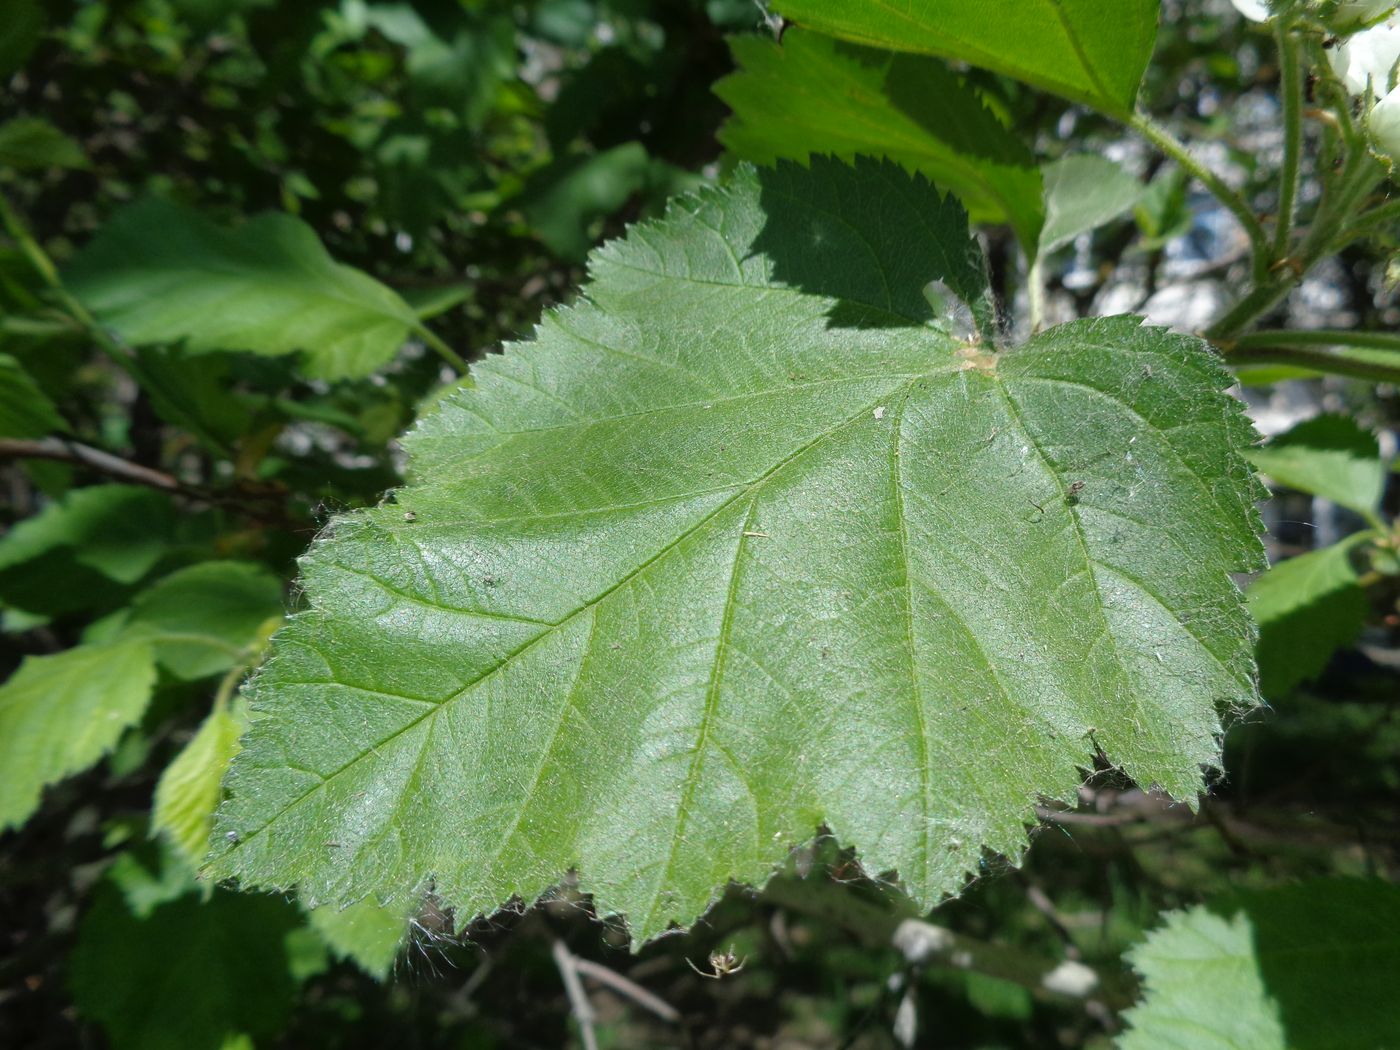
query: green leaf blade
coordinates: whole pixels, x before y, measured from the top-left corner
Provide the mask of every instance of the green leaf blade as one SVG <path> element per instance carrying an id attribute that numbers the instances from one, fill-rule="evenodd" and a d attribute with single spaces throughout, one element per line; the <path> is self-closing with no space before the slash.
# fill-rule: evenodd
<path id="1" fill-rule="evenodd" d="M 84 645 L 52 656 L 28 657 L 0 690 L 0 765 L 6 772 L 0 780 L 0 829 L 21 825 L 37 809 L 43 788 L 91 766 L 114 746 L 123 731 L 140 720 L 149 702 L 156 672 L 153 653 L 147 643 L 126 641 L 102 645 Z"/>
<path id="2" fill-rule="evenodd" d="M 534 343 L 492 358 L 410 438 L 415 480 L 392 504 L 344 519 L 303 561 L 310 610 L 293 618 L 250 690 L 255 716 L 216 826 L 214 875 L 299 890 L 310 903 L 409 899 L 427 883 L 464 917 L 541 895 L 572 867 L 601 912 L 626 914 L 639 941 L 693 920 L 731 879 L 756 883 L 822 823 L 926 904 L 957 890 L 985 847 L 1018 856 L 1037 796 L 1072 796 L 1096 742 L 1142 780 L 1189 797 L 1216 751 L 1217 704 L 1253 704 L 1252 634 L 1229 572 L 1259 563 L 1251 477 L 1240 452 L 1253 434 L 1224 388 L 1230 380 L 1203 344 L 1118 319 L 1067 326 L 1002 355 L 944 332 L 922 290 L 936 280 L 983 304 L 982 266 L 958 209 L 892 164 L 815 161 L 760 173 L 742 168 L 729 186 L 678 201 L 666 217 L 595 253 L 585 300 L 545 317 Z M 1179 534 L 1195 565 L 1164 580 L 1156 529 Z"/>
<path id="3" fill-rule="evenodd" d="M 1282 485 L 1324 498 L 1374 520 L 1383 492 L 1386 472 L 1376 435 L 1363 429 L 1350 417 L 1333 414 L 1324 414 L 1305 421 L 1250 453 L 1251 460 L 1258 469 Z"/>
<path id="4" fill-rule="evenodd" d="M 266 214 L 228 232 L 197 213 L 169 202 L 149 198 L 118 213 L 80 255 L 65 277 L 73 293 L 103 322 L 131 343 L 185 342 L 190 351 L 245 350 L 274 356 L 304 350 L 308 375 L 331 379 L 366 375 L 393 357 L 417 318 L 397 294 L 365 274 L 334 262 L 309 227 L 288 215 Z"/>
<path id="5" fill-rule="evenodd" d="M 998 0 L 974 5 L 958 0 L 917 0 L 901 5 L 830 0 L 781 0 L 773 6 L 801 26 L 874 47 L 933 54 L 1000 72 L 1121 118 L 1130 114 L 1155 41 L 1158 18 L 1158 0 L 1128 0 L 1114 5 L 1110 14 L 1097 0 Z"/>

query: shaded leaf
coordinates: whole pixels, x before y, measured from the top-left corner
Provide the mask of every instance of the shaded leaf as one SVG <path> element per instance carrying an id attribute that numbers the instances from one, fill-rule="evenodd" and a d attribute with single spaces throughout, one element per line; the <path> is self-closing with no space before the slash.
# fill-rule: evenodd
<path id="1" fill-rule="evenodd" d="M 33 438 L 68 429 L 51 400 L 47 397 L 14 357 L 0 353 L 0 438 Z"/>
<path id="2" fill-rule="evenodd" d="M 296 908 L 274 897 L 215 891 L 206 902 L 191 893 L 153 908 L 142 918 L 130 912 L 115 885 L 103 883 L 81 924 L 70 964 L 70 985 L 79 1014 L 102 1024 L 115 1050 L 217 1050 L 233 1035 L 270 1036 L 279 1031 L 293 1003 L 298 984 L 289 969 L 288 940 L 300 924 Z"/>
<path id="3" fill-rule="evenodd" d="M 155 675 L 154 656 L 146 642 L 123 641 L 100 645 L 84 645 L 49 656 L 28 656 L 0 690 L 0 811 L 0 830 L 24 823 L 38 806 L 43 788 L 93 765 L 115 745 L 122 732 L 140 719 L 149 702 Z"/>
<path id="4" fill-rule="evenodd" d="M 1143 1001 L 1124 1015 L 1130 1027 L 1119 1039 L 1120 1050 L 1312 1050 L 1387 1046 L 1400 1027 L 1400 999 L 1393 991 L 1400 983 L 1400 887 L 1376 880 L 1333 879 L 1237 894 L 1218 902 L 1168 914 L 1165 924 L 1129 955 L 1133 965 L 1144 977 Z"/>
<path id="5" fill-rule="evenodd" d="M 715 91 L 735 112 L 719 133 L 721 141 L 739 157 L 764 164 L 783 158 L 805 162 L 812 154 L 830 154 L 848 159 L 860 154 L 889 157 L 956 195 L 977 222 L 1010 222 L 1027 251 L 1034 251 L 1044 219 L 1041 176 L 1030 150 L 986 109 L 980 97 L 939 60 L 923 56 L 900 55 L 836 41 L 814 33 L 791 28 L 780 43 L 754 35 L 733 37 L 729 43 L 740 71 L 716 83 Z"/>
<path id="6" fill-rule="evenodd" d="M 1357 547 L 1371 536 L 1359 533 L 1345 541 L 1278 562 L 1254 581 L 1247 593 L 1250 611 L 1259 626 L 1258 655 L 1262 690 L 1265 696 L 1282 695 L 1321 673 L 1335 651 L 1356 641 L 1364 625 L 1369 607 L 1350 558 Z"/>
<path id="7" fill-rule="evenodd" d="M 1116 163 L 1095 154 L 1070 154 L 1044 166 L 1046 222 L 1041 234 L 1040 251 L 1046 253 L 1071 242 L 1080 235 L 1112 221 L 1132 209 L 1143 193 L 1143 185 Z"/>
<path id="8" fill-rule="evenodd" d="M 85 487 L 68 493 L 62 500 L 48 505 L 39 513 L 16 524 L 0 542 L 0 573 L 62 548 L 73 548 L 72 558 L 122 584 L 134 583 L 152 569 L 169 546 L 173 527 L 173 510 L 168 495 L 148 489 L 116 484 Z"/>
<path id="9" fill-rule="evenodd" d="M 895 50 L 928 53 L 994 70 L 1119 117 L 1131 114 L 1140 82 L 1155 43 L 1159 0 L 1117 0 L 1109 15 L 1099 0 L 986 0 L 972 5 L 962 0 L 912 0 L 898 5 L 857 0 L 778 0 L 771 6 L 801 25 L 862 44 Z"/>
<path id="10" fill-rule="evenodd" d="M 44 119 L 31 117 L 16 117 L 0 125 L 0 165 L 23 171 L 56 168 L 82 169 L 88 166 L 87 158 L 78 144 Z"/>
<path id="11" fill-rule="evenodd" d="M 1345 415 L 1324 414 L 1299 424 L 1262 447 L 1250 451 L 1250 459 L 1258 469 L 1282 485 L 1324 498 L 1365 515 L 1375 515 L 1383 492 L 1385 473 L 1376 436 Z"/>
<path id="12" fill-rule="evenodd" d="M 201 563 L 170 574 L 136 597 L 125 631 L 127 636 L 149 639 L 161 665 L 177 677 L 191 680 L 217 674 L 246 663 L 279 622 L 283 608 L 281 580 L 269 570 L 255 563 L 217 561 Z"/>
<path id="13" fill-rule="evenodd" d="M 243 350 L 272 355 L 304 351 L 306 372 L 315 377 L 336 378 L 366 375 L 393 357 L 416 321 L 413 311 L 396 293 L 365 274 L 333 261 L 308 225 L 286 214 L 264 214 L 229 232 L 198 213 L 168 201 L 149 199 L 120 210 L 76 259 L 65 276 L 74 294 L 104 323 L 132 343 L 184 341 L 190 351 Z"/>
<path id="14" fill-rule="evenodd" d="M 595 253 L 581 302 L 547 314 L 533 343 L 491 358 L 408 439 L 415 481 L 391 503 L 339 519 L 302 562 L 309 609 L 291 620 L 250 690 L 255 715 L 217 820 L 212 875 L 299 891 L 307 904 L 411 900 L 428 881 L 462 923 L 515 897 L 532 901 L 573 867 L 601 913 L 625 913 L 639 942 L 696 917 L 730 880 L 758 882 L 822 824 L 857 849 L 871 872 L 895 872 L 923 906 L 960 887 L 987 849 L 1019 856 L 1037 797 L 1072 797 L 1097 743 L 1139 781 L 1190 797 L 1217 751 L 1218 704 L 1254 704 L 1252 630 L 1229 572 L 1258 566 L 1256 489 L 1241 453 L 1253 434 L 1206 345 L 1122 318 L 1067 324 L 1003 354 L 955 340 L 935 325 L 924 287 L 937 279 L 978 300 L 983 265 L 957 205 L 890 163 L 818 160 L 761 172 L 747 167 Z"/>

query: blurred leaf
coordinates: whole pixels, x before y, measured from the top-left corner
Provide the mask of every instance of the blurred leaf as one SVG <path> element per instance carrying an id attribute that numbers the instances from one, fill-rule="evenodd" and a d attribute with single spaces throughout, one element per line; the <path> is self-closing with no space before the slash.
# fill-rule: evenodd
<path id="1" fill-rule="evenodd" d="M 239 738 L 246 727 L 245 705 L 217 703 L 188 743 L 163 771 L 157 785 L 152 814 L 152 832 L 166 835 L 189 864 L 197 868 L 208 854 L 213 815 L 221 798 L 221 785 L 229 764 L 239 748 Z"/>
<path id="2" fill-rule="evenodd" d="M 100 645 L 84 645 L 52 655 L 27 657 L 0 690 L 0 819 L 0 830 L 24 823 L 37 807 L 44 787 L 90 767 L 114 746 L 123 731 L 138 722 L 148 705 L 155 678 L 154 656 L 149 645 L 136 639 Z"/>
<path id="3" fill-rule="evenodd" d="M 217 674 L 246 663 L 279 622 L 283 611 L 281 579 L 259 564 L 229 561 L 211 561 L 194 565 L 168 575 L 136 597 L 123 636 L 150 641 L 159 663 L 178 678 L 192 680 Z"/>
<path id="4" fill-rule="evenodd" d="M 797 28 L 786 31 L 782 44 L 754 35 L 734 37 L 729 43 L 740 70 L 715 85 L 715 91 L 735 112 L 719 133 L 722 142 L 739 157 L 766 165 L 781 157 L 805 162 L 811 154 L 829 154 L 849 160 L 858 154 L 889 157 L 956 195 L 976 222 L 1009 222 L 1028 251 L 1034 251 L 1044 219 L 1041 174 L 1029 149 L 991 114 L 979 96 L 938 59 L 885 52 L 840 42 Z"/>
<path id="5" fill-rule="evenodd" d="M 353 962 L 372 977 L 381 980 L 387 977 L 409 932 L 409 915 L 403 907 L 383 907 L 368 897 L 341 910 L 327 904 L 307 912 L 311 927 L 319 933 L 334 954 Z"/>
<path id="6" fill-rule="evenodd" d="M 1384 488 L 1385 473 L 1376 436 L 1358 425 L 1353 419 L 1342 415 L 1324 414 L 1301 423 L 1248 454 L 1255 467 L 1281 485 L 1320 497 L 1364 515 L 1375 516 Z"/>
<path id="7" fill-rule="evenodd" d="M 1082 234 L 1110 222 L 1134 207 L 1143 192 L 1143 185 L 1116 163 L 1095 154 L 1077 153 L 1067 155 L 1044 166 L 1046 219 L 1041 235 L 1039 251 L 1043 254 L 1069 243 Z"/>
<path id="8" fill-rule="evenodd" d="M 653 165 L 643 145 L 633 142 L 593 155 L 567 158 L 554 162 L 534 175 L 526 189 L 521 207 L 527 220 L 545 244 L 560 257 L 572 261 L 582 261 L 597 237 L 590 224 L 617 211 L 632 196 L 646 187 L 652 174 Z"/>
<path id="9" fill-rule="evenodd" d="M 1120 1050 L 1336 1050 L 1389 1047 L 1400 1023 L 1400 887 L 1377 880 L 1330 879 L 1236 894 L 1211 904 L 1173 913 L 1128 957 L 1145 981 L 1142 1002 L 1124 1015 L 1130 1027 L 1119 1039 Z"/>
<path id="10" fill-rule="evenodd" d="M 0 77 L 7 77 L 22 67 L 39 41 L 45 29 L 45 18 L 39 0 L 6 0 L 3 21 L 0 25 Z"/>
<path id="11" fill-rule="evenodd" d="M 154 843 L 137 844 L 120 852 L 107 871 L 106 879 L 119 890 L 128 909 L 138 918 L 147 918 L 155 908 L 191 893 L 207 896 L 214 887 L 198 880 L 196 867 L 190 864 L 179 849 L 166 838 Z"/>
<path id="12" fill-rule="evenodd" d="M 420 320 L 427 320 L 440 315 L 465 301 L 473 293 L 470 284 L 461 283 L 435 287 L 412 288 L 404 290 L 401 294 Z"/>
<path id="13" fill-rule="evenodd" d="M 977 4 L 959 0 L 912 0 L 898 5 L 866 0 L 776 0 L 771 6 L 803 27 L 871 46 L 938 55 L 1005 74 L 1121 118 L 1130 115 L 1156 38 L 1159 0 L 1116 0 L 1108 17 L 1100 0 L 983 0 Z"/>
<path id="14" fill-rule="evenodd" d="M 235 355 L 215 352 L 190 353 L 180 346 L 151 345 L 138 348 L 137 353 L 147 378 L 143 388 L 157 414 L 166 421 L 191 431 L 222 450 L 230 448 L 252 428 L 252 414 L 245 403 L 232 392 Z"/>
<path id="15" fill-rule="evenodd" d="M 80 254 L 66 275 L 72 291 L 103 322 L 131 343 L 184 341 L 190 350 L 243 350 L 272 355 L 304 351 L 306 374 L 323 378 L 362 377 L 393 358 L 417 318 L 397 294 L 365 274 L 332 261 L 308 225 L 283 214 L 265 214 L 230 232 L 220 228 L 199 214 L 174 203 L 150 199 L 121 210 Z"/>
<path id="16" fill-rule="evenodd" d="M 163 493 L 140 487 L 111 484 L 76 489 L 28 519 L 19 522 L 0 541 L 0 572 L 63 548 L 73 548 L 72 558 L 124 585 L 136 582 L 153 568 L 170 544 L 174 526 L 174 511 L 169 497 Z"/>
<path id="17" fill-rule="evenodd" d="M 1155 250 L 1190 230 L 1192 216 L 1188 203 L 1185 177 L 1179 168 L 1172 166 L 1160 172 L 1142 192 L 1134 208 L 1135 218 L 1142 233 L 1144 250 Z"/>
<path id="18" fill-rule="evenodd" d="M 7 354 L 0 354 L 0 438 L 30 438 L 39 437 L 58 431 L 65 431 L 67 427 L 51 400 L 44 394 L 15 358 Z"/>
<path id="19" fill-rule="evenodd" d="M 0 125 L 0 165 L 23 171 L 56 168 L 82 169 L 88 166 L 87 158 L 78 144 L 45 120 L 31 117 L 17 117 Z"/>
<path id="20" fill-rule="evenodd" d="M 103 883 L 81 924 L 70 964 L 71 991 L 80 1014 L 102 1024 L 115 1050 L 218 1050 L 232 1034 L 246 1033 L 256 1038 L 276 1035 L 293 1005 L 298 984 L 290 973 L 287 940 L 301 924 L 295 907 L 276 897 L 215 891 L 206 902 L 191 894 L 153 908 L 145 918 L 133 914 L 114 885 Z"/>
<path id="21" fill-rule="evenodd" d="M 1250 610 L 1260 629 L 1257 649 L 1262 691 L 1266 697 L 1284 695 L 1301 683 L 1319 675 L 1335 651 L 1356 641 L 1364 625 L 1369 607 L 1350 558 L 1357 547 L 1372 537 L 1363 532 L 1334 545 L 1278 562 L 1255 580 L 1246 592 Z"/>

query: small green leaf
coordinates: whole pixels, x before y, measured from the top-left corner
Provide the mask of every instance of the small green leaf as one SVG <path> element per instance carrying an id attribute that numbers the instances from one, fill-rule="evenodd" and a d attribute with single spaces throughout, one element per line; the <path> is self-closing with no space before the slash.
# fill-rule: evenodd
<path id="1" fill-rule="evenodd" d="M 66 425 L 53 404 L 13 356 L 0 353 L 0 438 L 32 438 L 67 429 Z"/>
<path id="2" fill-rule="evenodd" d="M 0 830 L 21 824 L 37 809 L 43 788 L 91 766 L 114 746 L 122 732 L 140 719 L 149 702 L 155 678 L 154 658 L 149 645 L 140 641 L 123 641 L 100 645 L 85 645 L 49 656 L 28 656 L 0 690 L 0 809 Z"/>
<path id="3" fill-rule="evenodd" d="M 247 663 L 280 620 L 283 609 L 281 580 L 268 570 L 254 563 L 217 561 L 198 564 L 168 575 L 135 598 L 125 635 L 150 640 L 160 664 L 177 677 L 190 680 L 217 674 Z"/>
<path id="4" fill-rule="evenodd" d="M 1368 532 L 1349 537 L 1346 541 L 1278 562 L 1253 582 L 1247 593 L 1250 611 L 1259 626 L 1258 656 L 1263 694 L 1270 697 L 1286 694 L 1302 682 L 1316 677 L 1326 666 L 1333 653 L 1356 640 L 1364 626 L 1368 606 L 1350 558 L 1357 547 L 1372 537 Z"/>
<path id="5" fill-rule="evenodd" d="M 615 212 L 634 194 L 642 190 L 651 178 L 653 163 L 646 150 L 640 143 L 630 142 L 593 155 L 564 158 L 538 171 L 527 186 L 521 205 L 525 217 L 544 243 L 561 258 L 581 262 L 597 238 L 590 224 Z"/>
<path id="6" fill-rule="evenodd" d="M 1332 879 L 1237 894 L 1213 904 L 1167 914 L 1166 922 L 1128 956 L 1146 985 L 1141 1003 L 1123 1015 L 1130 1027 L 1117 1042 L 1121 1050 L 1330 1050 L 1389 1046 L 1400 1025 L 1400 887 L 1377 880 Z"/>
<path id="7" fill-rule="evenodd" d="M 1117 164 L 1096 154 L 1070 154 L 1044 166 L 1046 218 L 1040 241 L 1040 253 L 1047 253 L 1069 243 L 1082 234 L 1106 224 L 1132 209 L 1143 193 L 1143 185 Z"/>
<path id="8" fill-rule="evenodd" d="M 0 572 L 60 548 L 73 547 L 75 560 L 123 584 L 133 583 L 150 571 L 168 547 L 173 526 L 173 511 L 168 496 L 153 490 L 123 485 L 98 485 L 72 491 L 61 501 L 48 505 L 39 514 L 18 523 L 0 542 Z"/>
<path id="9" fill-rule="evenodd" d="M 304 351 L 306 374 L 327 379 L 363 376 L 392 359 L 418 318 L 395 292 L 363 273 L 333 261 L 307 224 L 284 214 L 264 214 L 229 232 L 199 214 L 170 202 L 152 199 L 129 206 L 116 215 L 76 259 L 65 277 L 72 291 L 100 320 L 133 344 L 184 341 L 190 351 L 243 350 L 272 355 Z"/>
<path id="10" fill-rule="evenodd" d="M 776 0 L 772 7 L 801 25 L 838 37 L 881 48 L 932 54 L 1000 72 L 1118 117 L 1131 115 L 1139 86 L 1154 46 L 1158 20 L 1158 0 L 1115 0 L 1110 13 L 1100 0 L 983 0 L 977 4 L 959 0 L 911 0 L 898 4 L 856 0 Z"/>
<path id="11" fill-rule="evenodd" d="M 23 171 L 53 168 L 83 169 L 88 166 L 87 158 L 78 144 L 45 120 L 32 117 L 17 117 L 0 125 L 0 165 Z"/>
<path id="12" fill-rule="evenodd" d="M 1324 414 L 1299 424 L 1262 447 L 1250 451 L 1250 459 L 1259 470 L 1281 485 L 1318 496 L 1367 516 L 1375 516 L 1384 487 L 1385 472 L 1376 436 L 1345 415 Z"/>
<path id="13" fill-rule="evenodd" d="M 166 835 L 190 865 L 198 867 L 207 855 L 213 815 L 221 798 L 221 784 L 229 765 L 239 748 L 239 738 L 246 727 L 245 705 L 236 703 L 231 706 L 216 705 L 192 738 L 163 772 L 157 784 L 152 815 L 152 832 Z"/>
<path id="14" fill-rule="evenodd" d="M 782 158 L 804 162 L 815 153 L 850 158 L 858 154 L 886 156 L 956 195 L 976 222 L 1010 222 L 1026 249 L 1034 251 L 1045 218 L 1040 174 L 1030 150 L 986 109 L 980 97 L 938 59 L 875 50 L 790 28 L 780 44 L 756 35 L 735 36 L 729 43 L 740 70 L 717 83 L 714 90 L 735 112 L 719 133 L 721 141 L 739 157 L 766 165 Z"/>
<path id="15" fill-rule="evenodd" d="M 103 883 L 80 927 L 70 963 L 70 985 L 79 1014 L 102 1024 L 115 1050 L 219 1050 L 229 1036 L 243 1033 L 266 1038 L 278 1033 L 293 1003 L 298 984 L 289 969 L 288 940 L 301 924 L 295 906 L 274 897 L 215 891 L 206 902 L 192 893 L 152 908 L 144 918 L 130 912 L 115 885 Z"/>
<path id="16" fill-rule="evenodd" d="M 369 975 L 380 980 L 387 977 L 409 933 L 409 915 L 404 907 L 383 907 L 371 899 L 364 899 L 341 910 L 329 905 L 316 908 L 308 913 L 310 924 L 336 956 L 352 961 Z"/>
<path id="17" fill-rule="evenodd" d="M 987 849 L 1019 857 L 1038 797 L 1072 798 L 1097 744 L 1137 780 L 1189 798 L 1218 752 L 1219 707 L 1255 704 L 1252 628 L 1230 573 L 1259 567 L 1257 489 L 1242 453 L 1254 437 L 1218 360 L 1203 342 L 1116 318 L 1067 324 L 1000 354 L 941 330 L 923 290 L 939 280 L 973 303 L 987 301 L 984 263 L 957 204 L 889 162 L 813 160 L 810 167 L 740 168 L 727 186 L 704 190 L 596 252 L 578 305 L 547 314 L 534 342 L 488 358 L 408 439 L 414 481 L 391 503 L 338 519 L 302 562 L 309 609 L 290 620 L 249 692 L 254 716 L 217 819 L 211 875 L 297 891 L 309 906 L 367 898 L 406 904 L 428 883 L 462 923 L 513 898 L 531 902 L 573 868 L 601 914 L 625 913 L 639 942 L 696 918 L 730 881 L 763 882 L 794 846 L 827 826 L 876 873 L 895 872 L 923 906 L 959 889 Z"/>

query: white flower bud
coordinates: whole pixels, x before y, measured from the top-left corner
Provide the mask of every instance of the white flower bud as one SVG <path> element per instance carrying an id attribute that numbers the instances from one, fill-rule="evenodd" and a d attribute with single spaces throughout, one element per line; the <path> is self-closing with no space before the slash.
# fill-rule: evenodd
<path id="1" fill-rule="evenodd" d="M 1230 0 L 1234 7 L 1245 17 L 1253 21 L 1261 22 L 1266 21 L 1271 17 L 1267 0 Z"/>
<path id="2" fill-rule="evenodd" d="M 1400 60 L 1400 18 L 1395 18 L 1354 34 L 1329 53 L 1329 58 L 1334 70 L 1350 92 L 1358 96 L 1367 93 L 1367 84 L 1378 100 L 1392 88 L 1395 67 Z"/>
<path id="3" fill-rule="evenodd" d="M 1330 23 L 1333 29 L 1339 32 L 1349 32 L 1375 22 L 1395 12 L 1397 5 L 1396 0 L 1344 0 L 1331 16 Z"/>
<path id="4" fill-rule="evenodd" d="M 1373 145 L 1376 151 L 1390 160 L 1393 167 L 1400 159 L 1400 87 L 1390 91 L 1371 111 L 1368 124 L 1368 128 Z"/>

